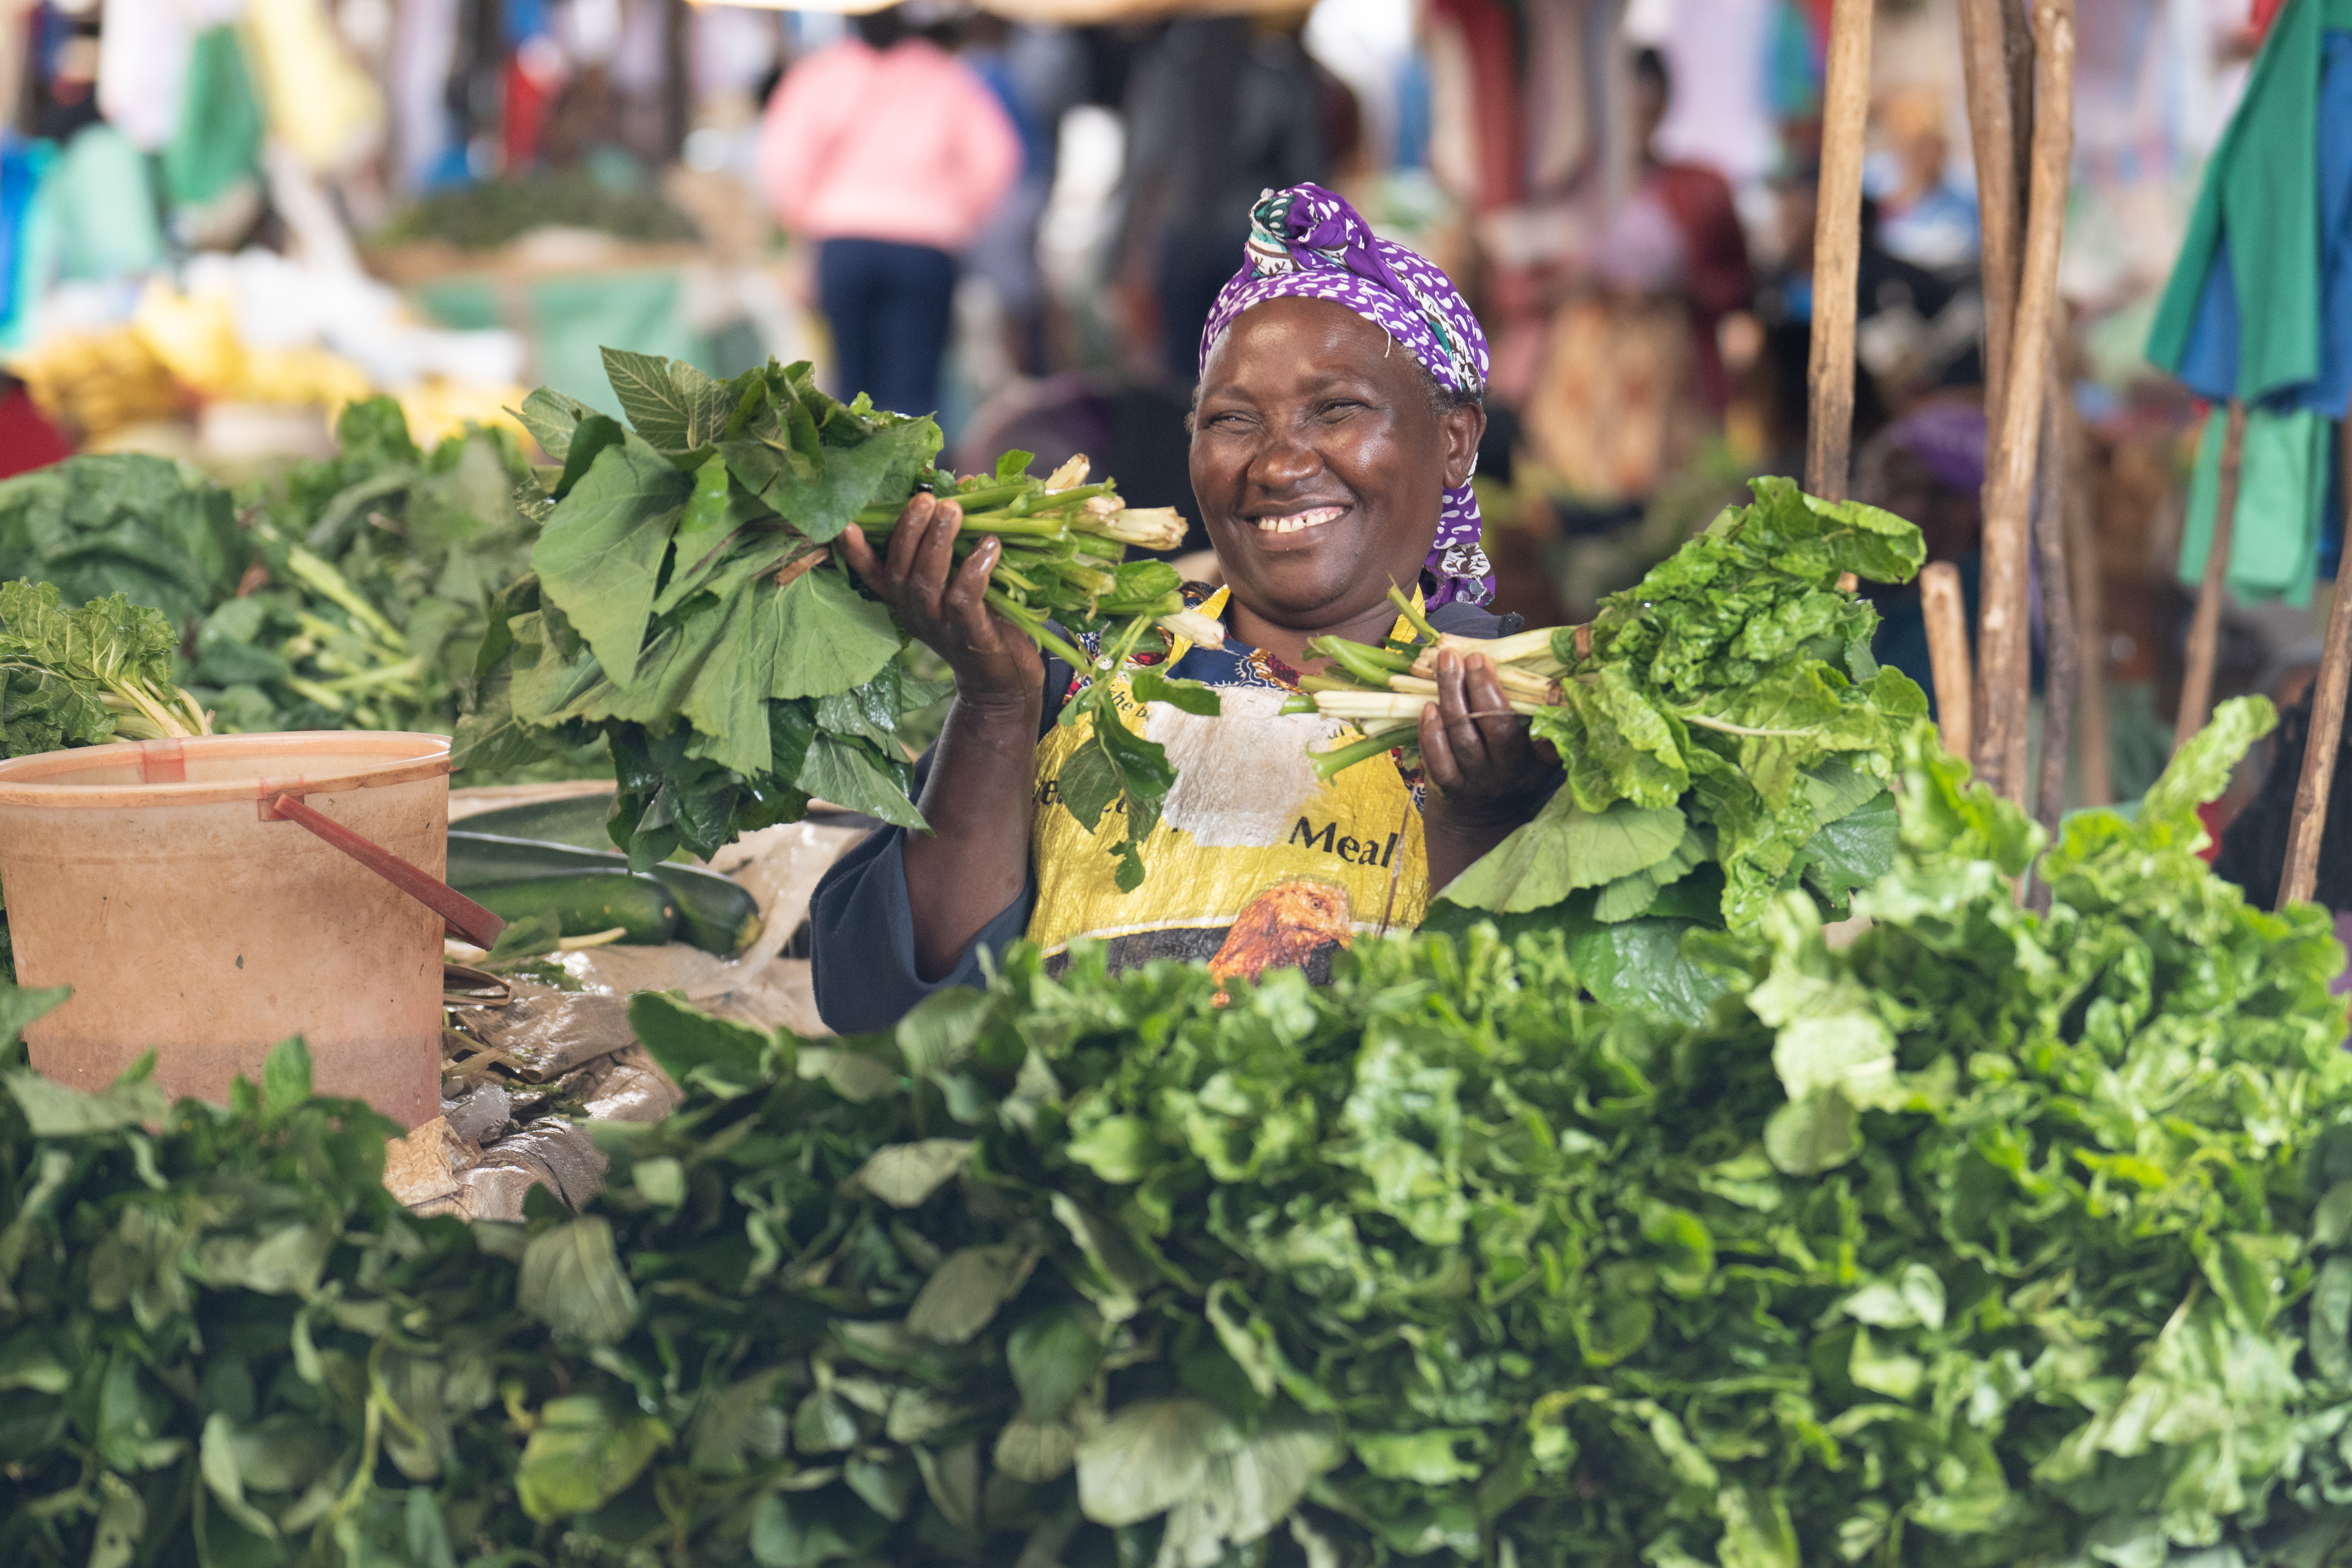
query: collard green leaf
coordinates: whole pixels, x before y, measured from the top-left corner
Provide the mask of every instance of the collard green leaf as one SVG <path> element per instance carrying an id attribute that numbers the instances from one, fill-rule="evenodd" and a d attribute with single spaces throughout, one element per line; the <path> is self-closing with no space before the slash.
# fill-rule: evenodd
<path id="1" fill-rule="evenodd" d="M 1465 907 L 1516 913 L 1548 908 L 1580 888 L 1598 887 L 1640 873 L 1675 855 L 1684 837 L 1686 819 L 1676 806 L 1641 807 L 1623 801 L 1597 814 L 1585 812 L 1564 790 L 1553 795 L 1531 820 L 1442 889 L 1446 900 Z"/>
<path id="2" fill-rule="evenodd" d="M 585 476 L 550 517 L 530 558 L 545 596 L 562 609 L 609 675 L 624 684 L 635 678 L 664 557 L 691 482 L 655 455 L 625 445 L 600 450 Z"/>
<path id="3" fill-rule="evenodd" d="M 1135 1524 L 1160 1515 L 1208 1485 L 1212 1462 L 1236 1450 L 1244 1435 L 1213 1406 L 1193 1398 L 1141 1402 L 1118 1410 L 1077 1446 L 1077 1471 L 1080 1503 L 1087 1518 L 1106 1525 Z"/>
<path id="4" fill-rule="evenodd" d="M 814 738 L 795 783 L 804 794 L 852 811 L 862 812 L 898 826 L 919 829 L 926 826 L 899 781 L 892 776 L 865 746 L 821 732 Z"/>

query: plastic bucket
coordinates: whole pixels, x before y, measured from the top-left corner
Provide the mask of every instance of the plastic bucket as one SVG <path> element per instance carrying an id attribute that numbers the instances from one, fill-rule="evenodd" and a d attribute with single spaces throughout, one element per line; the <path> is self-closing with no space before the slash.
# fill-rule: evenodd
<path id="1" fill-rule="evenodd" d="M 32 1066 L 47 1077 L 85 1089 L 103 1089 L 152 1047 L 159 1051 L 155 1077 L 167 1092 L 223 1102 L 236 1076 L 257 1079 L 268 1050 L 291 1034 L 306 1038 L 319 1092 L 362 1099 L 409 1127 L 438 1113 L 444 922 L 434 911 L 296 822 L 268 819 L 268 804 L 284 793 L 437 878 L 446 873 L 448 743 L 445 736 L 394 732 L 322 731 L 223 736 L 107 745 L 0 761 L 0 879 L 20 984 L 73 986 L 71 998 L 25 1031 Z"/>

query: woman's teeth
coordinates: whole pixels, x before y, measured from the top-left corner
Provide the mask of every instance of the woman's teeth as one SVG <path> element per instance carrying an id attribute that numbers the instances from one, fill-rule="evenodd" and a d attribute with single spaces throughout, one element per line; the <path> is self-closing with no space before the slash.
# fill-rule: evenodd
<path id="1" fill-rule="evenodd" d="M 1265 517 L 1254 520 L 1255 526 L 1262 531 L 1279 533 L 1294 532 L 1336 520 L 1345 509 L 1339 507 L 1321 507 L 1293 514 Z"/>

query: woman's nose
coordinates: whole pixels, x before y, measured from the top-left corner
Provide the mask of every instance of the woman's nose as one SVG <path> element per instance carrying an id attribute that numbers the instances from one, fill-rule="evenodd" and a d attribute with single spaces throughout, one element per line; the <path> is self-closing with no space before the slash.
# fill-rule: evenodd
<path id="1" fill-rule="evenodd" d="M 1252 482 L 1269 490 L 1287 489 L 1314 478 L 1324 467 L 1319 453 L 1296 432 L 1281 425 L 1269 423 L 1257 453 L 1252 458 L 1248 476 Z"/>

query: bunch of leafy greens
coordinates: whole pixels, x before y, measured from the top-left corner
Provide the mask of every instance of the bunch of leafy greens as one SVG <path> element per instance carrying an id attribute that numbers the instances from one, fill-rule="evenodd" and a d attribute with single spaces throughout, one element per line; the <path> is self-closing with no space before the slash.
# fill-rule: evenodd
<path id="1" fill-rule="evenodd" d="M 940 700 L 947 688 L 912 675 L 909 647 L 884 605 L 864 595 L 827 546 L 854 521 L 886 532 L 918 487 L 953 494 L 965 506 L 964 547 L 991 533 L 1005 542 L 989 601 L 1030 635 L 1084 666 L 1047 621 L 1083 630 L 1123 618 L 1120 648 L 1131 648 L 1160 616 L 1181 611 L 1176 573 L 1160 562 L 1118 563 L 1131 520 L 1105 484 L 1041 482 L 1022 474 L 1029 455 L 1012 454 L 995 475 L 957 479 L 932 467 L 941 441 L 938 425 L 826 397 L 804 364 L 764 366 L 721 384 L 684 364 L 607 349 L 606 367 L 628 426 L 542 388 L 520 410 L 544 448 L 563 462 L 530 575 L 499 598 L 478 659 L 476 700 L 457 738 L 461 765 L 503 767 L 602 736 L 609 745 L 618 788 L 610 833 L 640 867 L 684 847 L 707 857 L 744 830 L 799 817 L 813 796 L 902 826 L 919 826 L 900 722 Z M 1172 777 L 1159 746 L 1107 723 L 1105 790 L 1085 797 L 1096 820 L 1124 792 L 1133 880 L 1142 874 L 1134 848 Z M 1162 682 L 1195 706 L 1213 705 L 1213 695 L 1182 683 Z M 1111 711 L 1106 696 L 1072 705 Z"/>
<path id="2" fill-rule="evenodd" d="M 14 756 L 119 740 L 146 740 L 210 733 L 206 713 L 172 678 L 179 637 L 159 610 L 130 603 L 120 592 L 71 609 L 62 607 L 57 585 L 21 580 L 0 584 L 0 755 Z"/>
<path id="3" fill-rule="evenodd" d="M 193 469 L 148 456 L 82 456 L 0 484 L 0 575 L 52 582 L 68 603 L 116 593 L 162 612 L 180 657 L 178 676 L 225 731 L 332 728 L 449 731 L 458 719 L 458 693 L 486 630 L 488 599 L 525 573 L 544 500 L 510 431 L 472 428 L 424 452 L 413 442 L 397 403 L 381 396 L 351 405 L 338 419 L 339 456 L 301 464 L 235 494 Z M 557 756 L 540 763 L 541 773 L 575 773 L 600 759 Z"/>
<path id="4" fill-rule="evenodd" d="M 232 496 L 191 467 L 147 455 L 81 456 L 0 482 L 0 579 L 27 578 L 55 584 L 67 602 L 79 603 L 121 592 L 132 603 L 159 609 L 176 632 L 235 593 L 251 553 L 237 527 Z"/>
<path id="5" fill-rule="evenodd" d="M 382 396 L 348 406 L 338 420 L 339 456 L 299 465 L 247 495 L 247 565 L 236 593 L 213 605 L 194 635 L 192 681 L 210 692 L 225 727 L 248 731 L 328 728 L 450 730 L 458 717 L 459 692 L 486 627 L 488 600 L 527 571 L 540 493 L 511 431 L 474 427 L 425 451 L 415 445 L 397 403 Z"/>
<path id="6" fill-rule="evenodd" d="M 1108 979 L 1095 952 L 1055 978 L 1017 950 L 989 993 L 942 992 L 882 1038 L 798 1042 L 640 995 L 631 1019 L 688 1098 L 667 1123 L 604 1129 L 610 1188 L 588 1213 L 508 1226 L 409 1220 L 375 1192 L 363 1110 L 305 1100 L 292 1047 L 231 1111 L 163 1107 L 141 1082 L 88 1098 L 19 1075 L 0 1104 L 1 1552 L 12 1563 L 758 1564 L 1058 1563 L 1071 1568 L 1570 1562 L 1617 1565 L 2326 1564 L 2352 1553 L 2338 1438 L 2352 1410 L 2352 1075 L 2326 914 L 2253 910 L 2199 862 L 2197 808 L 2268 716 L 2238 703 L 2179 758 L 2134 820 L 2088 813 L 2045 858 L 2050 914 L 2020 910 L 2013 889 L 2039 833 L 1915 729 L 1902 739 L 1903 848 L 1860 900 L 1876 923 L 1848 951 L 1825 947 L 1812 900 L 1781 893 L 1749 931 L 1692 937 L 1728 991 L 1701 1026 L 1587 1002 L 1558 930 L 1360 943 L 1320 989 L 1286 970 L 1253 984 L 1166 963 Z"/>
<path id="7" fill-rule="evenodd" d="M 1885 583 L 1908 580 L 1924 556 L 1914 525 L 1863 503 L 1820 501 L 1782 479 L 1758 479 L 1752 504 L 1730 510 L 1633 587 L 1604 601 L 1581 653 L 1575 627 L 1553 633 L 1550 661 L 1560 673 L 1530 728 L 1559 752 L 1566 784 L 1534 818 L 1442 891 L 1437 921 L 1457 929 L 1475 914 L 1530 915 L 1573 931 L 1580 964 L 1612 1000 L 1675 992 L 1682 1016 L 1696 1022 L 1712 987 L 1671 955 L 1682 933 L 1695 925 L 1753 930 L 1784 890 L 1806 889 L 1832 917 L 1893 863 L 1896 809 L 1888 790 L 1897 738 L 1927 709 L 1923 692 L 1899 670 L 1876 667 L 1868 651 L 1877 616 L 1867 601 L 1837 586 L 1842 573 Z"/>

